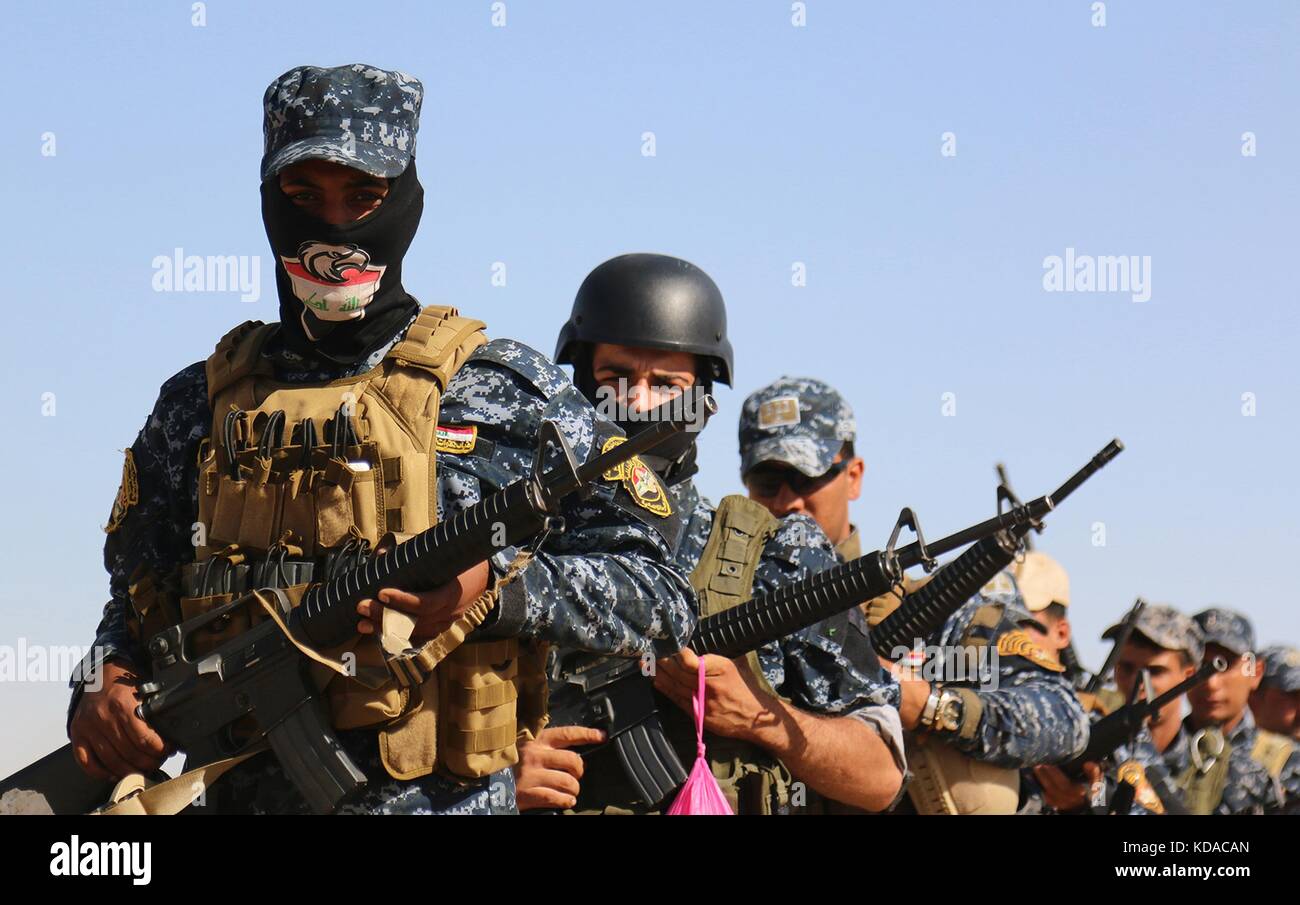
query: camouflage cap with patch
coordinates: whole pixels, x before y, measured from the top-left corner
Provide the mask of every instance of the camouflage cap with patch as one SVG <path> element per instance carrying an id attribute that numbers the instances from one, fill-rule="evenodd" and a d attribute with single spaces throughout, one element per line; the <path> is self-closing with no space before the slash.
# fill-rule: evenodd
<path id="1" fill-rule="evenodd" d="M 260 168 L 263 181 L 291 164 L 308 159 L 323 159 L 355 168 L 377 177 L 392 178 L 404 172 L 414 154 L 423 87 L 419 80 L 402 72 L 383 70 L 362 63 L 330 68 L 298 66 L 281 75 L 267 89 L 264 96 L 264 154 Z"/>
<path id="2" fill-rule="evenodd" d="M 1193 619 L 1201 629 L 1207 644 L 1215 643 L 1238 655 L 1243 655 L 1254 650 L 1255 642 L 1254 632 L 1250 622 L 1243 614 L 1222 607 L 1212 607 L 1193 615 Z"/>
<path id="3" fill-rule="evenodd" d="M 1200 628 L 1194 620 L 1170 605 L 1154 604 L 1144 607 L 1134 624 L 1134 630 L 1159 647 L 1169 650 L 1186 652 L 1192 661 L 1199 663 L 1204 653 L 1204 637 Z M 1108 627 L 1102 635 L 1103 639 L 1112 640 L 1120 631 L 1120 622 Z"/>
<path id="4" fill-rule="evenodd" d="M 1285 692 L 1300 692 L 1300 649 L 1283 645 L 1273 645 L 1259 652 L 1259 656 L 1265 660 L 1265 672 L 1262 685 L 1266 687 L 1274 687 Z"/>
<path id="5" fill-rule="evenodd" d="M 856 425 L 851 407 L 838 392 L 824 382 L 809 378 L 783 377 L 748 396 L 742 408 L 739 427 L 742 478 L 757 465 L 770 462 L 789 466 L 810 477 L 822 475 L 830 468 L 845 442 L 855 440 Z"/>

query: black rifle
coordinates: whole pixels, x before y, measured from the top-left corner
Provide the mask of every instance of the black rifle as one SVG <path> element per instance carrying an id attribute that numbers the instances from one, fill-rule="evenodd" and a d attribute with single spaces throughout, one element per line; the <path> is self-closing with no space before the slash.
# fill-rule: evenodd
<path id="1" fill-rule="evenodd" d="M 1096 694 L 1109 678 L 1119 654 L 1133 632 L 1137 620 L 1148 604 L 1143 598 L 1139 597 L 1121 621 L 1111 649 L 1100 670 L 1091 677 L 1082 690 L 1090 694 Z"/>
<path id="2" fill-rule="evenodd" d="M 1010 484 L 1007 470 L 1004 464 L 1000 462 L 995 464 L 995 468 L 999 481 L 999 487 L 1014 499 L 1014 494 Z M 1023 548 L 1028 551 L 1033 550 L 1033 542 L 1031 537 L 1026 533 L 1023 539 Z M 1041 533 L 1041 527 L 1037 530 Z"/>
<path id="3" fill-rule="evenodd" d="M 904 508 L 884 550 L 870 553 L 701 620 L 688 646 L 696 653 L 736 657 L 842 612 L 895 588 L 906 569 L 921 563 L 932 569 L 934 557 L 980 540 L 975 549 L 1002 532 L 1027 529 L 1041 520 L 1055 505 L 1122 450 L 1122 444 L 1115 439 L 1054 493 L 1023 504 L 1016 504 L 995 517 L 931 543 L 925 542 L 913 511 Z M 652 686 L 640 661 L 576 653 L 555 662 L 551 677 L 551 725 L 580 725 L 604 729 L 607 741 L 584 750 L 584 756 L 614 744 L 622 768 L 641 801 L 655 808 L 687 779 L 686 769 L 663 731 Z M 899 534 L 905 526 L 916 535 L 917 541 L 895 551 Z M 911 600 L 941 580 L 942 573 L 907 600 Z M 917 620 L 933 615 L 928 605 L 923 614 L 908 610 Z M 951 609 L 955 610 L 970 597 L 969 593 Z M 961 563 L 963 556 L 942 571 Z"/>
<path id="4" fill-rule="evenodd" d="M 1091 727 L 1088 744 L 1083 753 L 1061 767 L 1067 774 L 1078 777 L 1083 775 L 1082 767 L 1085 762 L 1099 762 L 1113 754 L 1116 749 L 1127 741 L 1141 728 L 1143 724 L 1166 704 L 1182 695 L 1191 688 L 1204 682 L 1212 675 L 1227 670 L 1227 663 L 1223 658 L 1218 657 L 1204 662 L 1194 674 L 1167 691 L 1151 700 L 1139 700 L 1124 705 L 1095 723 Z"/>
<path id="5" fill-rule="evenodd" d="M 1065 670 L 1066 676 L 1077 689 L 1082 689 L 1087 670 L 1083 667 L 1072 639 L 1066 647 L 1060 651 L 1060 661 Z M 1003 492 L 1014 497 L 1010 484 L 1006 468 L 1003 463 L 997 463 L 995 467 L 1000 483 L 1000 497 Z M 1027 531 L 1023 536 L 1021 541 L 1023 551 L 1033 551 L 1033 542 L 1032 537 Z M 1037 526 L 1034 531 L 1041 534 L 1041 526 Z"/>
<path id="6" fill-rule="evenodd" d="M 956 559 L 942 567 L 930 581 L 904 598 L 902 604 L 871 631 L 871 643 L 878 655 L 893 660 L 929 638 L 942 627 L 948 618 L 1000 572 L 1009 567 L 1031 530 L 1042 531 L 1041 516 L 1023 520 L 981 539 Z M 1048 497 L 1053 507 L 1065 499 L 1084 481 L 1122 451 L 1123 445 L 1115 439 L 1088 464 Z M 999 510 L 1006 503 L 1013 512 L 1024 507 L 1005 482 L 1005 471 L 999 466 L 1004 481 L 998 488 Z M 1034 508 L 1039 501 L 1033 501 L 1027 508 Z"/>
<path id="7" fill-rule="evenodd" d="M 204 765 L 245 752 L 265 739 L 291 781 L 316 812 L 329 813 L 367 781 L 340 745 L 331 727 L 327 708 L 308 671 L 309 661 L 274 622 L 268 619 L 200 657 L 194 654 L 195 635 L 242 607 L 260 607 L 251 593 L 157 634 L 147 645 L 153 661 L 153 679 L 142 686 L 138 715 L 187 755 L 187 768 Z M 695 411 L 670 402 L 646 418 L 655 424 L 579 467 L 555 422 L 543 422 L 532 472 L 466 510 L 332 580 L 309 588 L 296 609 L 279 588 L 262 589 L 263 597 L 272 597 L 293 636 L 316 648 L 329 648 L 356 636 L 356 605 L 386 586 L 418 591 L 440 586 L 503 547 L 519 545 L 549 531 L 562 531 L 561 501 L 671 435 L 699 423 Z M 251 717 L 257 728 L 250 736 L 231 733 L 236 723 Z M 710 414 L 717 408 L 710 396 L 700 396 L 703 409 Z"/>

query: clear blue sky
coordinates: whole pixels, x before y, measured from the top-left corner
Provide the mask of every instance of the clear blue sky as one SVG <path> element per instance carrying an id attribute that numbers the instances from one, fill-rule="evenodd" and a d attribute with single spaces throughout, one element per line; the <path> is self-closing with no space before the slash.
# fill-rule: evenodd
<path id="1" fill-rule="evenodd" d="M 705 435 L 701 484 L 714 498 L 738 489 L 735 419 L 744 395 L 783 373 L 818 376 L 840 387 L 856 408 L 868 476 L 853 513 L 869 545 L 882 544 L 900 506 L 913 505 L 930 533 L 943 534 L 992 512 L 995 460 L 1006 461 L 1022 494 L 1046 492 L 1115 435 L 1129 450 L 1054 516 L 1040 544 L 1070 569 L 1080 650 L 1094 666 L 1104 653 L 1098 634 L 1138 593 L 1192 611 L 1217 602 L 1251 614 L 1262 642 L 1300 638 L 1291 567 L 1300 535 L 1296 367 L 1300 8 L 1292 2 L 1207 3 L 1113 0 L 1099 29 L 1087 2 L 808 2 L 806 27 L 792 27 L 789 1 L 612 3 L 506 0 L 507 26 L 492 27 L 489 1 L 439 3 L 208 3 L 206 27 L 192 27 L 189 3 L 30 4 L 8 11 L 3 157 L 10 212 L 3 354 L 7 517 L 0 521 L 0 643 L 89 644 L 107 591 L 100 551 L 122 459 L 168 375 L 208 354 L 222 332 L 246 318 L 275 319 L 274 282 L 259 215 L 260 99 L 268 81 L 293 65 L 364 62 L 417 74 L 427 86 L 418 156 L 427 197 L 423 226 L 405 264 L 406 286 L 425 303 L 452 303 L 548 353 L 577 286 L 594 264 L 623 251 L 663 251 L 696 261 L 720 283 L 729 304 L 738 386 L 720 393 L 722 412 Z M 179 246 L 194 255 L 262 255 L 262 297 L 153 292 L 151 260 Z M 0 752 L 0 775 L 62 741 L 65 694 L 60 684 L 0 683 L 0 711 L 14 728 Z M 1127 293 L 1045 293 L 1044 257 L 1078 253 L 1151 257 L 1151 300 L 1135 305 Z M 791 286 L 792 263 L 807 264 L 807 286 Z M 1242 132 L 1256 134 L 1257 156 L 1242 156 Z M 495 261 L 507 264 L 507 286 L 490 284 Z M 955 133 L 957 156 L 941 155 L 942 133 Z M 640 154 L 645 131 L 655 132 L 657 156 Z M 1105 523 L 1106 546 L 1093 546 L 1093 522 Z M 1242 415 L 1242 394 L 1254 393 L 1256 415 Z M 943 416 L 943 394 L 955 394 L 956 416 Z M 42 415 L 44 393 L 55 393 L 55 416 Z M 45 132 L 54 133 L 56 155 L 41 154 Z"/>

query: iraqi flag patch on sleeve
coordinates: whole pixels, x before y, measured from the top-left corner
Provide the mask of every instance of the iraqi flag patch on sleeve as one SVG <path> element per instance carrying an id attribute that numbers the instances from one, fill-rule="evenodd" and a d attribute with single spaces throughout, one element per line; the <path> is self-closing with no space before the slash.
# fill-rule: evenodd
<path id="1" fill-rule="evenodd" d="M 477 426 L 455 427 L 437 425 L 435 436 L 435 451 L 439 453 L 461 454 L 470 452 L 474 449 L 477 438 Z"/>

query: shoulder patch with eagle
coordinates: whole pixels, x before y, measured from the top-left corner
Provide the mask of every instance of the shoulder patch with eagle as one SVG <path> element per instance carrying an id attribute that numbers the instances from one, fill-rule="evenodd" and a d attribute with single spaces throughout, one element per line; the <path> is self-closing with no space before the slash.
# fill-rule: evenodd
<path id="1" fill-rule="evenodd" d="M 130 508 L 139 502 L 139 488 L 137 472 L 132 450 L 128 449 L 125 453 L 125 458 L 123 474 L 117 495 L 114 502 L 108 524 L 104 528 L 105 532 L 111 534 L 121 527 Z"/>
<path id="2" fill-rule="evenodd" d="M 635 456 L 602 474 L 602 479 L 613 482 L 620 482 L 637 505 L 657 516 L 666 517 L 673 514 L 666 490 L 655 472 L 641 460 L 639 456 Z M 620 436 L 612 436 L 605 441 L 601 449 L 602 454 L 625 442 L 627 438 Z"/>

